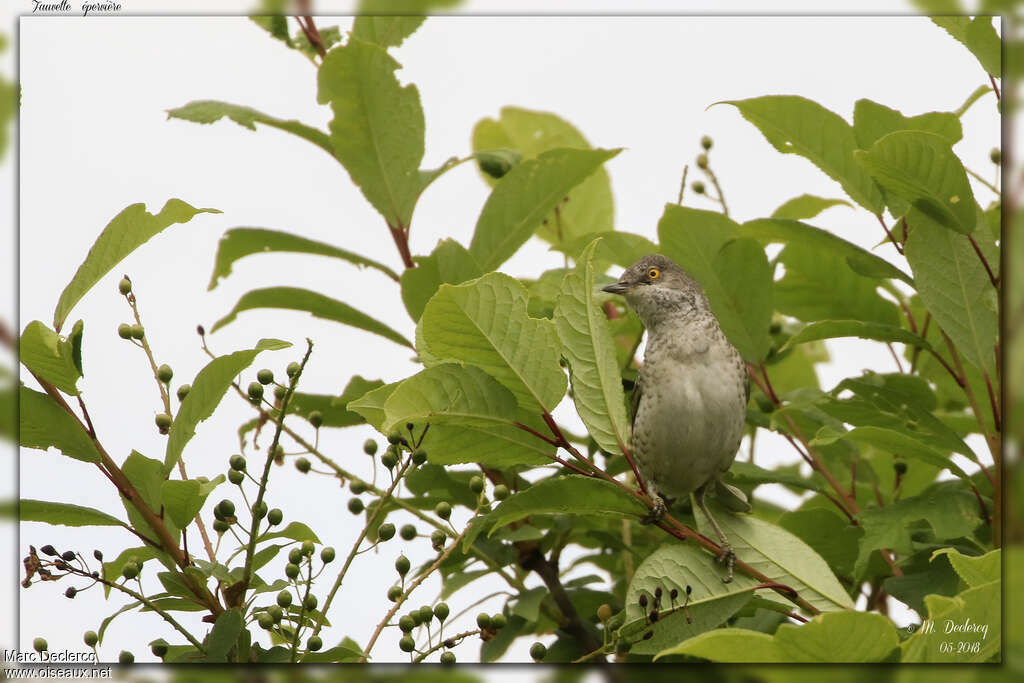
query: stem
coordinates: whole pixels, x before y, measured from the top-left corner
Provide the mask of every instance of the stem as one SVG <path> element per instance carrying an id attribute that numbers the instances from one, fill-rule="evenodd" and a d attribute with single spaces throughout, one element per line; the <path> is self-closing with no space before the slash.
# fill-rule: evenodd
<path id="1" fill-rule="evenodd" d="M 1001 458 L 1000 449 L 1000 441 L 997 435 L 990 434 L 987 429 L 977 401 L 967 379 L 964 369 L 954 344 L 945 332 L 941 331 L 956 368 L 957 375 L 960 379 L 960 384 L 963 389 L 978 423 L 979 427 L 987 442 L 997 471 L 999 472 Z M 995 487 L 995 482 L 985 467 L 981 467 Z"/>
<path id="2" fill-rule="evenodd" d="M 396 228 L 389 225 L 389 230 L 398 250 L 406 269 L 417 267 L 412 258 L 408 242 L 408 229 L 401 226 Z"/>
<path id="3" fill-rule="evenodd" d="M 150 600 L 141 594 L 121 584 L 110 581 L 104 578 L 94 578 L 94 580 L 129 595 L 145 605 L 150 609 L 158 614 L 176 630 L 180 633 L 201 653 L 206 654 L 204 646 L 187 630 L 168 613 L 160 608 Z M 83 573 L 82 576 L 92 577 Z M 73 570 L 77 575 L 79 570 Z"/>
<path id="4" fill-rule="evenodd" d="M 875 215 L 882 227 L 891 242 L 895 247 L 900 254 L 903 254 L 903 249 L 899 242 L 895 238 L 889 229 L 886 225 L 883 216 L 880 214 L 875 214 Z"/>
<path id="5" fill-rule="evenodd" d="M 904 373 L 905 371 L 900 361 L 898 356 L 895 351 L 894 348 L 890 342 L 887 342 L 886 345 L 895 362 L 899 372 Z"/>
<path id="6" fill-rule="evenodd" d="M 703 169 L 702 169 L 711 181 L 715 188 L 717 193 L 717 199 L 722 207 L 723 215 L 728 216 L 729 214 L 728 208 L 724 196 L 723 192 L 716 175 L 709 166 Z"/>
<path id="7" fill-rule="evenodd" d="M 566 618 L 566 623 L 562 625 L 563 629 L 575 639 L 585 651 L 591 651 L 600 647 L 594 636 L 585 627 L 560 580 L 558 567 L 555 561 L 546 559 L 537 546 L 532 555 L 522 560 L 521 565 L 525 568 L 536 572 L 541 578 L 555 603 Z"/>
<path id="8" fill-rule="evenodd" d="M 996 186 L 988 181 L 978 174 L 970 169 L 965 167 L 965 171 L 985 186 L 990 190 L 997 195 L 1000 195 L 1000 193 Z"/>
<path id="9" fill-rule="evenodd" d="M 318 54 L 323 59 L 327 53 L 324 44 L 317 28 L 311 16 L 310 0 L 298 0 L 297 5 L 301 16 L 297 16 L 296 19 L 307 38 Z M 307 24 L 303 24 L 302 18 L 304 18 Z"/>
<path id="10" fill-rule="evenodd" d="M 992 74 L 988 74 L 994 92 L 997 98 L 997 100 L 1001 100 L 1001 94 L 997 84 L 995 78 Z"/>
<path id="11" fill-rule="evenodd" d="M 988 262 L 982 253 L 977 243 L 972 235 L 967 235 L 967 238 L 970 242 L 975 252 L 979 258 L 985 269 L 993 286 L 999 291 L 999 278 L 995 276 Z"/>
<path id="12" fill-rule="evenodd" d="M 683 171 L 681 183 L 678 195 L 677 202 L 678 205 L 682 206 L 684 190 L 685 190 L 686 182 L 688 171 L 688 165 L 684 165 L 684 171 Z"/>

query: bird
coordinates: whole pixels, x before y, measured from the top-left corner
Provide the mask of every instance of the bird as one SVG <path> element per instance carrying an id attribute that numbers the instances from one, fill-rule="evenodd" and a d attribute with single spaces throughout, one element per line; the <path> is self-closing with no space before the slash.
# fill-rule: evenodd
<path id="1" fill-rule="evenodd" d="M 604 292 L 623 296 L 648 332 L 643 360 L 632 393 L 632 453 L 643 486 L 652 500 L 652 511 L 644 521 L 650 523 L 662 520 L 672 500 L 692 493 L 721 541 L 719 561 L 728 567 L 725 583 L 731 582 L 736 557 L 731 544 L 708 508 L 705 497 L 713 489 L 726 506 L 735 511 L 751 510 L 744 493 L 720 480 L 734 460 L 744 432 L 746 408 L 749 397 L 749 377 L 741 355 L 723 333 L 700 283 L 668 257 L 660 254 L 647 254 L 628 267 L 616 282 L 602 288 Z"/>

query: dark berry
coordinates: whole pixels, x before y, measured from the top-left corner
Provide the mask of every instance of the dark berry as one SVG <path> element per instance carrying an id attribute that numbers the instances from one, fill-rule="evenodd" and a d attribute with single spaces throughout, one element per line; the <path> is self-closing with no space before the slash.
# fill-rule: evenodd
<path id="1" fill-rule="evenodd" d="M 358 498 L 351 498 L 348 503 L 348 508 L 351 513 L 357 515 L 361 513 L 364 508 L 364 504 L 362 500 Z"/>

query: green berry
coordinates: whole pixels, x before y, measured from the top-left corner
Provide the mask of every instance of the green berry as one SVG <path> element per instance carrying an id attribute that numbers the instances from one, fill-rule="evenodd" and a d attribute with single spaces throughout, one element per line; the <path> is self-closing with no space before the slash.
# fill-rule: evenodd
<path id="1" fill-rule="evenodd" d="M 237 485 L 241 485 L 244 480 L 244 476 L 243 472 L 232 469 L 228 471 L 227 477 L 230 483 Z"/>
<path id="2" fill-rule="evenodd" d="M 133 324 L 130 328 L 130 336 L 137 340 L 141 340 L 145 335 L 144 329 L 141 325 L 137 324 Z"/>
<path id="3" fill-rule="evenodd" d="M 158 367 L 157 373 L 158 379 L 165 384 L 169 384 L 173 376 L 173 371 L 171 367 L 167 364 L 163 364 Z"/>
<path id="4" fill-rule="evenodd" d="M 291 593 L 287 590 L 283 590 L 278 593 L 276 600 L 277 605 L 283 608 L 287 608 L 292 602 L 292 597 Z"/>
<path id="5" fill-rule="evenodd" d="M 371 456 L 375 455 L 378 449 L 378 443 L 372 439 L 368 439 L 364 442 L 363 447 L 364 453 Z"/>
<path id="6" fill-rule="evenodd" d="M 605 603 L 600 605 L 597 611 L 597 616 L 601 622 L 605 622 L 612 617 L 612 610 L 611 606 Z"/>
<path id="7" fill-rule="evenodd" d="M 332 563 L 336 556 L 336 552 L 333 547 L 327 546 L 322 549 L 320 554 L 321 560 L 324 564 Z"/>
<path id="8" fill-rule="evenodd" d="M 287 392 L 287 388 L 279 385 L 274 387 L 273 394 L 276 400 L 282 400 Z"/>
<path id="9" fill-rule="evenodd" d="M 539 661 L 543 660 L 547 653 L 547 648 L 542 642 L 535 642 L 530 648 L 529 652 L 532 659 Z"/>
<path id="10" fill-rule="evenodd" d="M 351 498 L 348 503 L 348 509 L 352 514 L 357 515 L 361 513 L 364 508 L 364 504 L 362 500 L 358 498 Z"/>
<path id="11" fill-rule="evenodd" d="M 322 426 L 323 422 L 323 417 L 321 411 L 312 411 L 308 416 L 308 420 L 313 427 L 318 429 Z"/>
<path id="12" fill-rule="evenodd" d="M 223 534 L 229 529 L 229 525 L 224 521 L 219 519 L 215 519 L 213 523 L 213 530 L 219 534 Z"/>
<path id="13" fill-rule="evenodd" d="M 446 665 L 451 665 L 456 663 L 456 657 L 454 653 L 450 651 L 446 651 L 441 654 L 440 659 L 440 663 Z"/>
<path id="14" fill-rule="evenodd" d="M 297 565 L 301 563 L 303 557 L 301 548 L 295 547 L 290 550 L 288 558 L 289 559 L 289 563 Z"/>
<path id="15" fill-rule="evenodd" d="M 401 444 L 403 438 L 399 431 L 395 431 L 390 433 L 387 437 L 388 442 L 393 445 Z"/>
<path id="16" fill-rule="evenodd" d="M 231 500 L 227 499 L 223 499 L 218 505 L 218 510 L 221 514 L 225 518 L 233 516 L 235 512 L 235 505 Z"/>
<path id="17" fill-rule="evenodd" d="M 349 487 L 351 492 L 357 495 L 364 493 L 367 489 L 367 484 L 361 480 L 353 479 L 350 483 Z"/>
<path id="18" fill-rule="evenodd" d="M 993 148 L 990 152 L 990 158 L 993 163 L 997 165 L 1001 163 L 1001 150 L 998 148 Z"/>
<path id="19" fill-rule="evenodd" d="M 406 635 L 401 638 L 399 642 L 399 646 L 402 651 L 407 652 L 412 652 L 415 648 L 415 643 L 414 639 L 410 636 Z"/>
<path id="20" fill-rule="evenodd" d="M 83 638 L 84 642 L 87 646 L 91 648 L 95 646 L 98 642 L 98 634 L 94 631 L 90 630 L 85 632 Z"/>
<path id="21" fill-rule="evenodd" d="M 307 611 L 311 611 L 316 609 L 318 602 L 318 600 L 316 596 L 312 594 L 309 594 L 304 598 L 303 603 L 304 607 Z"/>
<path id="22" fill-rule="evenodd" d="M 696 165 L 700 168 L 705 170 L 708 166 L 708 159 L 707 155 L 702 153 L 697 156 L 696 161 Z"/>
<path id="23" fill-rule="evenodd" d="M 388 598 L 391 602 L 396 602 L 401 596 L 403 591 L 400 586 L 395 585 L 390 587 L 387 594 Z"/>
<path id="24" fill-rule="evenodd" d="M 469 486 L 470 490 L 475 494 L 480 494 L 483 490 L 484 486 L 484 482 L 482 476 L 475 476 L 470 479 Z"/>
<path id="25" fill-rule="evenodd" d="M 48 650 L 48 646 L 47 642 L 44 638 L 38 637 L 33 640 L 33 647 L 35 651 L 41 653 Z"/>
<path id="26" fill-rule="evenodd" d="M 248 395 L 251 400 L 257 402 L 261 400 L 264 394 L 264 388 L 261 383 L 253 381 L 248 386 Z"/>
<path id="27" fill-rule="evenodd" d="M 399 626 L 402 632 L 405 633 L 411 632 L 416 626 L 414 619 L 408 615 L 403 615 L 399 620 Z"/>
<path id="28" fill-rule="evenodd" d="M 170 415 L 166 413 L 160 413 L 155 416 L 155 424 L 162 433 L 166 432 L 170 427 L 172 423 L 172 419 Z"/>
<path id="29" fill-rule="evenodd" d="M 431 537 L 431 541 L 433 549 L 439 550 L 443 547 L 446 540 L 447 536 L 442 530 L 439 529 L 432 532 Z"/>
<path id="30" fill-rule="evenodd" d="M 290 563 L 286 565 L 285 572 L 286 576 L 290 579 L 294 579 L 299 576 L 300 572 L 300 567 L 296 564 Z"/>
<path id="31" fill-rule="evenodd" d="M 700 142 L 701 146 L 705 151 L 709 151 L 712 147 L 713 143 L 712 138 L 706 135 L 701 138 Z"/>
<path id="32" fill-rule="evenodd" d="M 303 556 L 311 556 L 315 549 L 314 543 L 310 540 L 307 540 L 302 543 L 301 549 Z"/>
<path id="33" fill-rule="evenodd" d="M 273 372 L 269 369 L 264 368 L 257 372 L 257 379 L 260 384 L 264 385 L 268 385 L 272 383 L 274 378 Z"/>
<path id="34" fill-rule="evenodd" d="M 393 523 L 386 523 L 379 526 L 377 536 L 380 541 L 385 542 L 394 537 L 396 529 Z"/>
<path id="35" fill-rule="evenodd" d="M 417 530 L 415 526 L 411 524 L 407 524 L 402 526 L 400 530 L 400 534 L 401 538 L 408 541 L 414 539 L 417 535 Z"/>
<path id="36" fill-rule="evenodd" d="M 322 639 L 318 636 L 311 636 L 307 641 L 307 649 L 310 651 L 317 651 L 321 649 L 323 644 Z"/>
<path id="37" fill-rule="evenodd" d="M 129 664 L 133 664 L 135 660 L 134 655 L 129 651 L 123 650 L 119 653 L 118 660 L 119 664 L 125 665 Z"/>
<path id="38" fill-rule="evenodd" d="M 395 562 L 395 568 L 400 576 L 405 576 L 411 568 L 411 563 L 409 559 L 403 555 L 400 555 Z"/>
<path id="39" fill-rule="evenodd" d="M 151 651 L 155 657 L 163 658 L 168 652 L 168 647 L 167 642 L 156 642 L 151 645 Z"/>
<path id="40" fill-rule="evenodd" d="M 119 292 L 123 295 L 127 295 L 132 291 L 132 287 L 131 282 L 127 277 L 124 277 L 119 281 L 118 286 Z"/>
<path id="41" fill-rule="evenodd" d="M 139 575 L 140 569 L 139 565 L 134 562 L 127 562 L 122 568 L 122 576 L 126 579 L 130 580 L 135 578 Z"/>
<path id="42" fill-rule="evenodd" d="M 295 467 L 302 473 L 308 473 L 311 468 L 311 463 L 307 458 L 303 457 L 298 457 L 295 462 Z"/>
<path id="43" fill-rule="evenodd" d="M 126 323 L 121 323 L 117 329 L 119 337 L 126 340 L 131 338 L 131 325 Z"/>
<path id="44" fill-rule="evenodd" d="M 508 625 L 507 619 L 505 615 L 501 613 L 497 613 L 491 617 L 491 624 L 492 628 L 497 629 L 503 628 Z"/>
<path id="45" fill-rule="evenodd" d="M 419 610 L 420 619 L 421 623 L 425 623 L 429 624 L 433 617 L 433 609 L 427 605 L 423 605 Z"/>
<path id="46" fill-rule="evenodd" d="M 281 523 L 283 519 L 283 512 L 278 508 L 273 508 L 269 512 L 267 517 L 269 525 L 274 526 Z"/>
<path id="47" fill-rule="evenodd" d="M 436 617 L 438 621 L 443 623 L 446 620 L 450 613 L 449 607 L 446 603 L 442 602 L 436 605 L 433 609 L 433 613 L 434 617 Z"/>
<path id="48" fill-rule="evenodd" d="M 509 490 L 507 486 L 502 484 L 494 486 L 493 495 L 496 500 L 501 501 L 507 498 L 510 494 Z"/>
<path id="49" fill-rule="evenodd" d="M 232 455 L 229 459 L 229 464 L 232 470 L 243 471 L 246 469 L 246 460 L 243 456 L 235 454 L 237 455 Z"/>
<path id="50" fill-rule="evenodd" d="M 299 373 L 301 367 L 299 363 L 292 361 L 286 368 L 286 373 L 289 378 L 292 378 Z"/>
<path id="51" fill-rule="evenodd" d="M 270 614 L 265 612 L 258 615 L 258 622 L 260 627 L 266 630 L 268 630 L 272 628 L 274 624 L 274 620 Z"/>
<path id="52" fill-rule="evenodd" d="M 694 181 L 691 185 L 692 190 L 697 194 L 704 194 L 706 190 L 705 184 L 701 181 L 697 180 L 699 181 Z"/>
<path id="53" fill-rule="evenodd" d="M 272 618 L 274 622 L 280 622 L 283 618 L 284 613 L 282 607 L 276 604 L 267 608 L 267 612 Z"/>
<path id="54" fill-rule="evenodd" d="M 414 623 L 418 626 L 423 623 L 422 615 L 419 609 L 414 609 L 408 613 L 408 616 L 413 619 Z"/>
<path id="55" fill-rule="evenodd" d="M 182 384 L 177 390 L 177 396 L 179 401 L 183 401 L 190 391 L 192 386 L 189 384 Z"/>
<path id="56" fill-rule="evenodd" d="M 476 618 L 476 622 L 479 628 L 484 630 L 488 629 L 491 625 L 491 616 L 484 612 L 478 614 Z"/>
<path id="57" fill-rule="evenodd" d="M 384 466 L 390 470 L 394 468 L 398 463 L 399 458 L 397 454 L 389 448 L 381 457 L 381 462 Z"/>
<path id="58" fill-rule="evenodd" d="M 445 520 L 449 519 L 452 511 L 451 505 L 445 501 L 441 501 L 435 506 L 434 511 L 437 516 Z"/>
<path id="59" fill-rule="evenodd" d="M 426 450 L 421 448 L 417 448 L 412 455 L 412 459 L 413 463 L 417 465 L 421 465 L 427 462 L 427 454 Z"/>
<path id="60" fill-rule="evenodd" d="M 268 512 L 268 507 L 265 501 L 260 501 L 253 506 L 252 513 L 253 518 L 258 519 L 262 519 L 267 516 Z"/>

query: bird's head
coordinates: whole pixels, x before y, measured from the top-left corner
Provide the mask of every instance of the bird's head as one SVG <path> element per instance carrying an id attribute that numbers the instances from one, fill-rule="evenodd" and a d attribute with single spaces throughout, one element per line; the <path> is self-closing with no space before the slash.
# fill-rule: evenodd
<path id="1" fill-rule="evenodd" d="M 651 254 L 641 258 L 626 269 L 617 282 L 602 288 L 605 292 L 623 295 L 648 329 L 668 317 L 686 316 L 709 308 L 707 300 L 699 283 L 668 257 L 658 254 Z"/>

